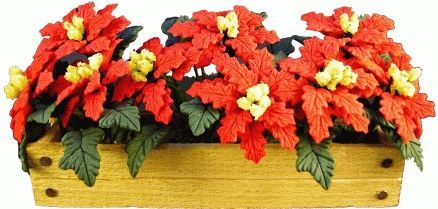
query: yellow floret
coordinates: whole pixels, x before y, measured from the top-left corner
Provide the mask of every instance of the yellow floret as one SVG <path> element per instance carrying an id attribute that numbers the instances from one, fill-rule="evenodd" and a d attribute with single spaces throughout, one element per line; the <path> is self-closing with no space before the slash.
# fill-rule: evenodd
<path id="1" fill-rule="evenodd" d="M 340 17 L 340 24 L 344 33 L 349 33 L 354 34 L 358 31 L 359 25 L 359 19 L 358 15 L 354 13 L 354 14 L 350 16 L 346 13 L 343 13 Z"/>
<path id="2" fill-rule="evenodd" d="M 250 113 L 254 118 L 255 122 L 256 121 L 263 115 L 266 110 L 266 109 L 258 105 L 254 104 L 252 104 L 249 109 Z"/>
<path id="3" fill-rule="evenodd" d="M 154 62 L 156 61 L 156 57 L 153 53 L 146 49 L 142 49 L 140 53 L 135 52 L 137 51 L 132 51 L 130 56 L 130 60 L 129 64 L 131 72 L 132 78 L 137 82 L 146 82 L 147 80 L 147 76 L 153 69 Z"/>
<path id="4" fill-rule="evenodd" d="M 268 85 L 263 83 L 261 83 L 247 89 L 246 91 L 247 93 L 246 97 L 242 97 L 237 100 L 237 103 L 238 107 L 242 109 L 247 111 L 249 110 L 251 115 L 254 117 L 254 120 L 258 120 L 264 113 L 271 104 L 271 100 L 268 95 L 269 95 L 270 90 Z"/>
<path id="5" fill-rule="evenodd" d="M 82 41 L 84 32 L 85 31 L 84 26 L 84 19 L 75 15 L 72 19 L 72 22 L 67 22 L 69 21 L 64 22 L 64 29 L 67 30 L 67 35 L 70 40 Z"/>
<path id="6" fill-rule="evenodd" d="M 337 85 L 340 84 L 346 86 L 348 86 L 352 84 L 357 82 L 358 75 L 352 71 L 351 67 L 349 66 L 345 66 L 342 62 L 332 59 L 326 66 L 322 72 L 318 72 L 315 76 L 315 79 L 320 86 L 325 87 L 330 90 L 332 91 L 336 90 Z"/>
<path id="7" fill-rule="evenodd" d="M 238 107 L 244 110 L 249 110 L 253 102 L 254 101 L 250 100 L 246 97 L 242 97 L 237 100 Z"/>
<path id="8" fill-rule="evenodd" d="M 413 82 L 419 79 L 421 75 L 422 71 L 421 73 L 421 68 L 413 68 L 408 72 L 409 76 L 408 74 L 408 80 L 409 82 Z"/>
<path id="9" fill-rule="evenodd" d="M 28 81 L 27 77 L 23 75 L 23 71 L 19 68 L 16 66 L 12 66 L 9 70 L 10 80 L 8 84 L 4 87 L 4 91 L 8 99 L 13 99 L 17 98 L 26 87 L 28 83 Z"/>
<path id="10" fill-rule="evenodd" d="M 227 31 L 227 36 L 230 38 L 236 38 L 239 32 L 238 28 L 239 28 L 238 18 L 237 14 L 233 11 L 234 12 L 229 12 L 225 17 L 221 16 L 218 16 L 217 19 L 217 26 L 220 32 L 222 33 L 225 31 Z"/>
<path id="11" fill-rule="evenodd" d="M 404 70 L 400 70 L 395 64 L 391 64 L 390 68 L 389 68 L 387 73 L 392 79 L 392 83 L 390 87 L 390 90 L 392 94 L 398 93 L 399 94 L 403 96 L 410 97 L 414 96 L 416 89 L 415 90 L 415 85 L 412 83 L 415 82 L 421 75 L 421 69 L 419 68 L 413 68 L 409 71 Z"/>
<path id="12" fill-rule="evenodd" d="M 85 78 L 89 78 L 93 75 L 95 71 L 98 71 L 103 61 L 103 55 L 99 53 L 98 53 L 88 58 L 88 63 L 78 62 L 76 66 L 69 65 L 66 72 L 64 76 L 65 79 L 70 82 L 75 83 Z"/>

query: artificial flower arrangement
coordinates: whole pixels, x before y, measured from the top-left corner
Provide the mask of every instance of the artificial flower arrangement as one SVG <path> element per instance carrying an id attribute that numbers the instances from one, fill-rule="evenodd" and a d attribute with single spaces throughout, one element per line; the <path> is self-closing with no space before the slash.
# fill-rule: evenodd
<path id="1" fill-rule="evenodd" d="M 203 10 L 193 13 L 191 17 L 185 16 L 166 18 L 161 29 L 168 37 L 164 45 L 158 37 L 147 40 L 125 60 L 121 57 L 129 44 L 135 40 L 142 27 L 132 25 L 124 16 L 116 17 L 111 14 L 117 5 L 109 5 L 96 12 L 93 3 L 87 3 L 72 10 L 60 21 L 48 24 L 40 31 L 43 38 L 36 51 L 33 61 L 24 72 L 16 66 L 9 68 L 10 82 L 4 89 L 8 98 L 16 100 L 11 111 L 13 136 L 19 144 L 23 170 L 28 171 L 26 146 L 45 134 L 46 128 L 59 125 L 64 154 L 59 163 L 60 169 L 72 169 L 86 185 L 93 186 L 100 169 L 100 157 L 96 144 L 126 144 L 129 172 L 135 178 L 144 160 L 161 143 L 239 143 L 246 159 L 259 163 L 266 154 L 264 146 L 268 143 L 277 143 L 284 149 L 297 151 L 296 171 L 308 171 L 327 190 L 334 172 L 334 161 L 329 149 L 329 143 L 382 143 L 394 146 L 404 159 L 414 159 L 419 168 L 423 169 L 421 149 L 419 139 L 422 133 L 421 119 L 435 116 L 434 103 L 427 100 L 427 95 L 419 92 L 420 68 L 411 66 L 410 59 L 400 44 L 387 37 L 387 31 L 394 29 L 393 21 L 379 14 L 359 15 L 347 7 L 335 9 L 331 16 L 313 12 L 301 16 L 307 24 L 307 29 L 322 32 L 323 38 L 294 35 L 280 39 L 275 32 L 262 26 L 267 13 L 255 13 L 242 6 L 235 6 L 232 10 L 216 12 Z M 288 57 L 294 50 L 293 40 L 301 44 L 299 58 Z M 213 65 L 217 72 L 206 75 L 204 68 Z M 185 76 L 194 71 L 195 77 Z"/>

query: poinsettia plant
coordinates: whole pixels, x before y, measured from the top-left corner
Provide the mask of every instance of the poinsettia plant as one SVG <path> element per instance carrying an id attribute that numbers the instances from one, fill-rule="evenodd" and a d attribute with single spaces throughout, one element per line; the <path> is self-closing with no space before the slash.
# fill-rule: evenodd
<path id="1" fill-rule="evenodd" d="M 13 136 L 19 144 L 23 170 L 28 171 L 25 147 L 39 139 L 50 126 L 59 127 L 64 154 L 58 167 L 72 170 L 89 186 L 93 186 L 99 172 L 100 160 L 97 143 L 126 144 L 129 172 L 134 178 L 152 149 L 164 142 L 183 143 L 216 142 L 225 143 L 239 143 L 245 157 L 258 164 L 266 154 L 264 147 L 267 143 L 276 143 L 288 150 L 297 150 L 297 171 L 309 171 L 324 189 L 328 189 L 334 172 L 334 161 L 329 149 L 329 143 L 382 143 L 396 147 L 404 159 L 412 159 L 422 169 L 422 151 L 419 139 L 422 133 L 421 119 L 435 116 L 434 103 L 427 100 L 427 95 L 419 92 L 419 79 L 422 69 L 411 66 L 411 60 L 401 45 L 386 35 L 388 31 L 394 29 L 394 22 L 383 15 L 358 15 L 349 7 L 337 8 L 331 16 L 313 12 L 303 15 L 301 19 L 307 22 L 307 29 L 322 32 L 322 38 L 293 35 L 280 39 L 274 31 L 266 29 L 263 24 L 266 14 L 253 12 L 242 6 L 236 6 L 231 10 L 216 12 L 201 10 L 189 16 L 169 17 L 163 23 L 161 29 L 167 37 L 164 43 L 157 37 L 148 39 L 137 49 L 130 51 L 128 60 L 122 56 L 131 42 L 135 41 L 142 26 L 132 26 L 124 16 L 116 17 L 111 14 L 117 5 L 109 5 L 96 12 L 93 3 L 87 3 L 72 10 L 58 22 L 48 24 L 40 31 L 43 38 L 36 51 L 33 61 L 24 72 L 16 66 L 9 68 L 10 82 L 4 89 L 8 98 L 16 100 L 11 111 Z M 296 59 L 288 56 L 295 51 L 294 41 L 300 44 L 300 56 Z M 207 74 L 205 68 L 211 66 L 215 73 Z M 195 77 L 186 75 L 193 72 Z"/>

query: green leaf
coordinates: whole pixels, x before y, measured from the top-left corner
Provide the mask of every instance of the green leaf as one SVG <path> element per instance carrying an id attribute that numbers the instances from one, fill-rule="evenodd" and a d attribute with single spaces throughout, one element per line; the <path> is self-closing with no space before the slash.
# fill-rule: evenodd
<path id="1" fill-rule="evenodd" d="M 90 187 L 94 185 L 96 180 L 96 176 L 98 175 L 100 166 L 100 156 L 97 149 L 97 145 L 101 142 L 104 137 L 104 131 L 99 128 L 89 128 L 85 130 L 69 132 L 64 135 L 62 139 L 62 143 L 64 147 L 64 156 L 60 159 L 59 166 L 62 169 L 73 169 L 78 177 L 83 180 L 86 185 Z"/>
<path id="2" fill-rule="evenodd" d="M 115 60 L 122 58 L 124 52 L 127 47 L 128 49 L 129 44 L 133 42 L 137 39 L 138 35 L 138 33 L 144 28 L 141 26 L 131 26 L 118 33 L 117 36 L 118 39 L 122 39 L 123 40 L 119 43 L 114 51 L 113 55 L 113 59 L 117 59 Z"/>
<path id="3" fill-rule="evenodd" d="M 202 135 L 206 130 L 210 128 L 212 124 L 213 124 L 219 119 L 220 115 L 219 111 L 201 103 L 201 101 L 197 98 L 187 102 L 185 102 L 180 105 L 181 112 L 187 114 L 189 117 L 189 123 L 192 133 L 196 136 Z"/>
<path id="4" fill-rule="evenodd" d="M 390 60 L 392 59 L 391 56 L 387 53 L 383 53 L 385 54 L 381 54 L 380 57 L 386 62 L 392 61 Z"/>
<path id="5" fill-rule="evenodd" d="M 401 138 L 397 140 L 396 145 L 400 152 L 403 159 L 408 160 L 413 158 L 417 166 L 420 170 L 421 171 L 423 171 L 423 162 L 422 160 L 423 156 L 422 154 L 423 150 L 422 150 L 420 141 L 417 139 L 413 139 L 409 142 L 405 143 Z"/>
<path id="6" fill-rule="evenodd" d="M 280 39 L 278 42 L 277 42 L 272 45 L 271 49 L 271 53 L 276 54 L 280 53 L 278 52 L 282 52 L 285 53 L 283 54 L 287 56 L 292 53 L 293 53 L 295 49 L 293 45 L 292 44 L 292 37 L 288 37 Z"/>
<path id="7" fill-rule="evenodd" d="M 43 124 L 47 124 L 51 115 L 54 111 L 56 107 L 56 103 L 54 103 L 49 106 L 43 109 L 35 111 L 35 112 L 28 116 L 27 121 L 30 122 L 34 122 Z"/>
<path id="8" fill-rule="evenodd" d="M 29 172 L 29 167 L 28 162 L 26 149 L 28 142 L 27 136 L 25 132 L 23 139 L 19 145 L 19 150 L 18 155 L 20 160 L 22 164 L 22 170 L 25 172 Z"/>
<path id="9" fill-rule="evenodd" d="M 128 155 L 128 165 L 130 173 L 132 177 L 136 177 L 141 166 L 143 162 L 146 158 L 156 146 L 160 144 L 165 138 L 167 134 L 167 130 L 162 128 L 161 129 L 153 125 L 143 126 L 141 132 L 136 135 L 134 139 L 127 144 L 126 148 L 126 152 Z"/>
<path id="10" fill-rule="evenodd" d="M 166 18 L 162 24 L 161 27 L 162 32 L 167 35 L 171 35 L 168 31 L 178 20 L 180 18 L 176 17 L 168 17 L 170 18 Z"/>
<path id="11" fill-rule="evenodd" d="M 136 131 L 140 131 L 140 116 L 139 112 L 138 107 L 134 106 L 130 106 L 129 105 L 125 106 L 121 106 L 114 109 L 111 109 L 105 110 L 104 114 L 100 120 L 99 121 L 99 127 L 104 128 L 111 128 L 115 126 L 129 130 Z"/>
<path id="12" fill-rule="evenodd" d="M 329 147 L 330 140 L 326 140 L 320 143 L 321 144 L 317 144 L 308 136 L 303 136 L 297 146 L 297 154 L 298 156 L 296 164 L 297 171 L 301 172 L 304 171 L 308 171 L 319 184 L 326 190 L 330 187 L 331 179 L 334 173 L 334 159 L 329 151 Z"/>
<path id="13" fill-rule="evenodd" d="M 288 56 L 282 51 L 279 52 L 274 55 L 274 61 L 273 59 L 274 66 L 277 66 L 277 63 L 282 60 L 286 58 Z"/>

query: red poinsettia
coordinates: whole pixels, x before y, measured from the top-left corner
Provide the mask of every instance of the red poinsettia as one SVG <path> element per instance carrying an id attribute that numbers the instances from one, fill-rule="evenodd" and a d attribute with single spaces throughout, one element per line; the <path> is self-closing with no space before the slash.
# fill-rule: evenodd
<path id="1" fill-rule="evenodd" d="M 90 2 L 80 6 L 70 11 L 62 20 L 55 23 L 49 23 L 40 31 L 43 38 L 34 56 L 34 60 L 28 68 L 25 73 L 29 79 L 31 84 L 37 82 L 39 86 L 34 96 L 36 96 L 50 84 L 50 80 L 38 77 L 43 71 L 46 78 L 50 77 L 53 71 L 54 66 L 57 61 L 65 56 L 75 52 L 91 56 L 96 53 L 101 53 L 106 57 L 103 66 L 108 64 L 115 48 L 121 42 L 117 38 L 117 34 L 126 28 L 131 23 L 123 16 L 115 18 L 111 13 L 118 6 L 115 4 L 108 5 L 101 10 L 95 12 L 94 7 L 94 3 Z"/>
<path id="2" fill-rule="evenodd" d="M 415 139 L 419 139 L 422 133 L 422 128 L 421 119 L 435 116 L 434 102 L 427 100 L 427 95 L 419 92 L 420 91 L 418 80 L 421 71 L 417 68 L 413 68 L 410 64 L 411 58 L 405 54 L 404 55 L 396 58 L 397 59 L 392 58 L 386 65 L 382 65 L 386 70 L 389 78 L 391 79 L 389 84 L 386 88 L 389 92 L 384 92 L 381 96 L 380 105 L 381 105 L 379 110 L 385 119 L 394 123 L 397 128 L 397 132 L 405 143 Z M 402 76 L 407 76 L 408 78 L 403 79 Z"/>
<path id="3" fill-rule="evenodd" d="M 367 71 L 369 71 L 381 82 L 386 84 L 389 80 L 385 74 L 385 69 L 378 65 L 381 61 L 381 55 L 387 55 L 393 57 L 398 57 L 405 53 L 401 44 L 395 43 L 392 39 L 387 37 L 388 31 L 394 29 L 394 25 L 393 21 L 382 15 L 377 14 L 360 16 L 352 11 L 351 7 L 342 7 L 334 10 L 334 14 L 330 16 L 326 16 L 321 13 L 310 12 L 302 16 L 302 20 L 307 21 L 307 29 L 318 31 L 327 36 L 339 39 L 350 37 L 348 44 L 342 48 L 357 60 L 354 61 Z"/>
<path id="4" fill-rule="evenodd" d="M 263 134 L 267 129 L 274 137 L 280 141 L 282 147 L 293 150 L 299 138 L 295 135 L 296 128 L 294 118 L 294 110 L 288 107 L 287 103 L 294 100 L 294 96 L 300 89 L 294 77 L 284 71 L 278 72 L 273 65 L 273 57 L 266 49 L 254 51 L 247 63 L 240 63 L 236 57 L 231 57 L 227 54 L 223 54 L 214 58 L 213 62 L 218 72 L 224 76 L 210 80 L 205 80 L 201 82 L 195 82 L 187 92 L 191 97 L 200 97 L 204 104 L 211 103 L 214 108 L 223 108 L 225 111 L 225 116 L 220 120 L 221 126 L 217 131 L 222 143 L 233 143 L 240 139 L 241 148 L 245 150 L 245 157 L 257 163 L 266 155 L 264 148 L 266 140 Z"/>
<path id="5" fill-rule="evenodd" d="M 235 6 L 232 11 L 211 12 L 203 10 L 193 13 L 192 19 L 183 22 L 179 21 L 174 24 L 168 31 L 176 37 L 181 37 L 185 39 L 189 39 L 195 48 L 202 49 L 203 53 L 201 57 L 202 62 L 198 63 L 198 67 L 206 66 L 205 61 L 211 60 L 212 56 L 210 54 L 215 52 L 224 50 L 224 45 L 232 48 L 238 56 L 245 60 L 249 58 L 252 52 L 257 48 L 257 44 L 274 43 L 279 40 L 275 32 L 266 30 L 262 25 L 263 17 L 259 14 L 250 11 L 246 8 L 242 6 Z"/>
<path id="6" fill-rule="evenodd" d="M 368 129 L 369 119 L 364 116 L 364 111 L 363 104 L 358 101 L 358 97 L 366 97 L 379 94 L 378 88 L 379 84 L 373 76 L 373 75 L 347 65 L 348 61 L 341 49 L 349 40 L 348 38 L 344 39 L 335 39 L 327 36 L 326 39 L 322 40 L 318 38 L 311 38 L 304 41 L 304 45 L 300 50 L 302 56 L 296 59 L 287 58 L 279 62 L 280 69 L 290 72 L 293 75 L 298 76 L 306 81 L 298 97 L 301 97 L 301 109 L 305 114 L 309 128 L 309 133 L 317 143 L 322 141 L 330 136 L 329 128 L 333 127 L 332 116 L 342 119 L 344 123 L 352 126 L 356 131 L 367 133 Z"/>
<path id="7" fill-rule="evenodd" d="M 138 102 L 142 101 L 146 110 L 154 114 L 156 121 L 168 124 L 172 118 L 173 111 L 171 107 L 173 100 L 171 97 L 171 90 L 166 87 L 166 81 L 161 77 L 172 69 L 177 69 L 175 72 L 179 72 L 178 69 L 182 69 L 186 62 L 189 66 L 194 64 L 186 58 L 194 53 L 190 51 L 189 43 L 180 44 L 176 44 L 168 48 L 163 48 L 159 38 L 151 38 L 150 40 L 146 41 L 138 51 L 147 52 L 155 60 L 150 60 L 151 68 L 147 71 L 142 73 L 144 79 L 135 80 L 136 78 L 131 66 L 131 73 L 123 76 L 117 83 L 114 90 L 112 101 L 116 102 L 120 102 L 135 95 Z M 155 79 L 149 82 L 146 77 L 152 69 Z M 142 62 L 146 59 L 142 57 L 137 61 Z M 131 56 L 131 62 L 135 61 L 133 60 L 133 56 Z M 178 76 L 184 76 L 185 72 Z"/>
<path id="8" fill-rule="evenodd" d="M 103 105 L 106 100 L 107 90 L 107 86 L 117 81 L 119 76 L 122 76 L 129 73 L 129 65 L 127 61 L 121 60 L 116 61 L 112 61 L 107 66 L 107 67 L 100 64 L 98 69 L 93 70 L 91 77 L 83 77 L 76 81 L 72 81 L 68 75 L 68 73 L 76 73 L 74 72 L 69 72 L 69 68 L 67 68 L 67 73 L 63 76 L 59 76 L 57 80 L 52 85 L 53 88 L 50 88 L 50 94 L 57 97 L 56 104 L 58 105 L 65 101 L 66 103 L 66 108 L 61 116 L 61 124 L 65 127 L 68 123 L 72 114 L 76 107 L 81 106 L 84 111 L 84 116 L 95 121 L 99 120 L 104 110 L 104 106 Z M 97 54 L 100 55 L 101 59 L 100 63 L 105 62 L 103 55 Z M 92 59 L 89 59 L 88 65 L 92 65 Z M 91 57 L 97 57 L 95 55 Z"/>

